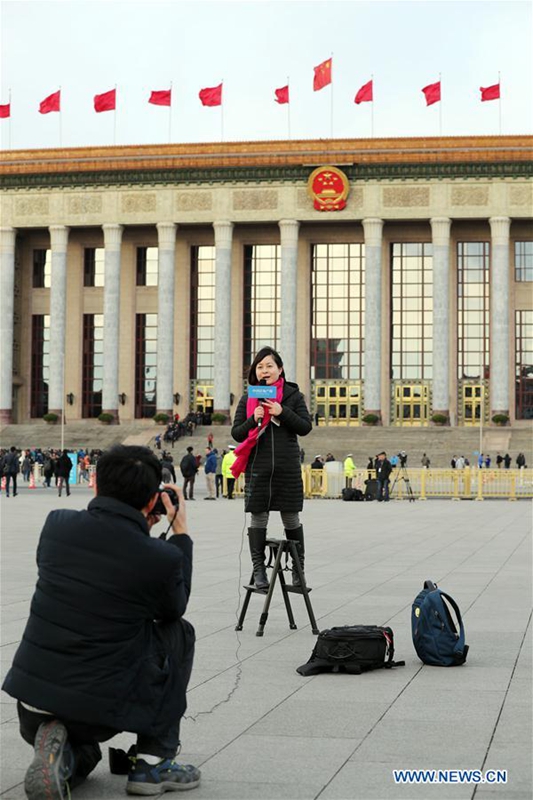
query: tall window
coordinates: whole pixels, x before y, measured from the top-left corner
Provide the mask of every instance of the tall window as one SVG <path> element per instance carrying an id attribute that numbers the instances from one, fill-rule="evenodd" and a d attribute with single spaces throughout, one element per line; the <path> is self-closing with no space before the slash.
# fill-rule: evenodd
<path id="1" fill-rule="evenodd" d="M 31 417 L 42 417 L 48 410 L 48 401 L 50 366 L 50 315 L 32 315 L 32 356 L 31 369 Z"/>
<path id="2" fill-rule="evenodd" d="M 396 380 L 418 380 L 431 379 L 433 363 L 433 278 L 432 245 L 425 243 L 394 243 L 392 247 L 391 272 L 392 315 L 391 324 L 391 377 Z"/>
<path id="3" fill-rule="evenodd" d="M 137 247 L 136 274 L 136 286 L 158 286 L 158 247 Z"/>
<path id="4" fill-rule="evenodd" d="M 96 418 L 102 411 L 103 361 L 103 314 L 84 314 L 83 319 L 83 351 L 82 374 L 82 418 Z"/>
<path id="5" fill-rule="evenodd" d="M 105 252 L 104 248 L 84 248 L 84 287 L 100 287 L 104 286 L 104 262 Z"/>
<path id="6" fill-rule="evenodd" d="M 214 380 L 215 294 L 215 248 L 210 246 L 196 246 L 191 249 L 191 275 L 190 298 L 191 305 L 190 318 L 190 378 L 202 381 L 210 381 Z"/>
<path id="7" fill-rule="evenodd" d="M 33 288 L 50 288 L 51 282 L 51 251 L 48 249 L 37 249 L 33 251 L 33 280 L 32 282 Z"/>
<path id="8" fill-rule="evenodd" d="M 272 346 L 275 350 L 278 346 L 280 323 L 280 245 L 245 245 L 244 251 L 243 359 L 243 370 L 245 375 L 257 352 L 264 346 Z"/>
<path id="9" fill-rule="evenodd" d="M 489 377 L 489 325 L 490 303 L 489 268 L 490 251 L 488 242 L 459 242 L 457 258 L 458 278 L 458 379 L 476 379 Z"/>
<path id="10" fill-rule="evenodd" d="M 517 241 L 514 246 L 515 264 L 515 281 L 533 281 L 533 241 Z"/>
<path id="11" fill-rule="evenodd" d="M 516 381 L 516 419 L 533 419 L 533 310 L 520 310 L 515 312 L 515 323 Z"/>
<path id="12" fill-rule="evenodd" d="M 364 355 L 364 244 L 317 244 L 312 246 L 311 257 L 312 282 L 311 313 L 311 379 L 327 379 L 359 380 L 363 377 Z"/>
<path id="13" fill-rule="evenodd" d="M 157 314 L 136 314 L 136 344 L 135 367 L 135 418 L 152 417 L 156 411 L 157 348 Z"/>

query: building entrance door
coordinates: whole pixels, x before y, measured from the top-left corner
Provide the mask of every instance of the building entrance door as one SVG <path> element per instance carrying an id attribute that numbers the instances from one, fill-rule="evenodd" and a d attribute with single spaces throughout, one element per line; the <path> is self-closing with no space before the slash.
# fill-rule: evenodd
<path id="1" fill-rule="evenodd" d="M 193 388 L 191 402 L 192 409 L 195 413 L 200 412 L 206 414 L 212 414 L 214 407 L 214 386 L 211 384 L 204 384 L 194 383 Z"/>
<path id="2" fill-rule="evenodd" d="M 314 411 L 319 425 L 352 426 L 360 425 L 362 410 L 362 387 L 360 382 L 340 382 L 314 381 L 313 401 Z"/>
<path id="3" fill-rule="evenodd" d="M 394 424 L 400 426 L 427 426 L 429 417 L 429 386 L 423 383 L 413 384 L 402 383 L 394 386 L 394 405 L 393 412 Z"/>
<path id="4" fill-rule="evenodd" d="M 485 387 L 479 384 L 470 384 L 466 383 L 462 385 L 462 395 L 461 399 L 463 424 L 466 426 L 479 426 L 482 417 L 485 395 Z"/>

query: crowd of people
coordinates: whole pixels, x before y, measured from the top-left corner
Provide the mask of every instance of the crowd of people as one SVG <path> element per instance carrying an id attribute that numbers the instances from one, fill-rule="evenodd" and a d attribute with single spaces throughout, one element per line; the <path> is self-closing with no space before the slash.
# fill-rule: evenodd
<path id="1" fill-rule="evenodd" d="M 53 483 L 60 497 L 64 488 L 66 495 L 70 496 L 70 486 L 73 467 L 77 465 L 80 482 L 89 483 L 89 468 L 96 465 L 97 460 L 103 454 L 99 448 L 90 450 L 81 448 L 77 450 L 57 449 L 27 448 L 20 450 L 13 446 L 8 450 L 0 449 L 0 473 L 5 479 L 5 489 L 6 497 L 17 496 L 19 475 L 22 476 L 23 483 L 30 483 L 36 464 L 40 466 L 40 478 L 43 488 L 51 488 Z"/>
<path id="2" fill-rule="evenodd" d="M 186 436 L 193 436 L 198 426 L 211 426 L 211 413 L 200 411 L 190 411 L 181 421 L 179 413 L 176 413 L 163 434 L 158 434 L 155 438 L 155 445 L 157 450 L 161 451 L 164 443 L 170 445 L 173 449 L 177 440 Z"/>

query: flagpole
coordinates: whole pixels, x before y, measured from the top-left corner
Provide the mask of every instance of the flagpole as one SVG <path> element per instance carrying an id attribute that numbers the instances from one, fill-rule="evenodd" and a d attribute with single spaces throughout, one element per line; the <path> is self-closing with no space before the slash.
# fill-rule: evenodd
<path id="1" fill-rule="evenodd" d="M 330 107 L 330 138 L 333 138 L 333 82 L 332 78 L 333 62 L 333 51 L 331 54 L 331 67 L 330 74 L 331 84 Z"/>
<path id="2" fill-rule="evenodd" d="M 287 83 L 289 96 L 287 106 L 287 111 L 288 133 L 288 138 L 290 141 L 291 137 L 291 130 L 290 109 L 290 80 L 288 75 L 287 78 Z"/>
<path id="3" fill-rule="evenodd" d="M 62 120 L 61 103 L 61 99 L 60 100 L 59 119 L 59 146 L 61 149 L 62 145 Z M 59 90 L 60 94 L 60 98 L 61 98 L 61 93 L 62 88 L 60 85 Z"/>
<path id="4" fill-rule="evenodd" d="M 170 95 L 169 114 L 169 118 L 168 137 L 169 145 L 172 141 L 172 80 L 170 83 Z"/>
<path id="5" fill-rule="evenodd" d="M 223 106 L 224 106 L 223 101 L 222 94 L 221 95 L 221 105 L 220 103 L 221 111 L 221 141 L 225 140 L 224 139 L 224 127 Z M 222 92 L 223 94 L 223 84 L 224 80 L 223 78 L 221 82 L 222 88 Z"/>
<path id="6" fill-rule="evenodd" d="M 9 118 L 8 139 L 8 150 L 11 150 L 11 134 L 12 118 L 11 97 L 11 88 L 9 88 Z"/>
<path id="7" fill-rule="evenodd" d="M 115 101 L 114 112 L 113 135 L 113 145 L 116 146 L 116 140 L 117 118 L 117 86 L 115 83 Z"/>
<path id="8" fill-rule="evenodd" d="M 441 98 L 439 104 L 439 136 L 442 137 L 442 88 L 441 73 L 439 73 L 439 86 L 441 94 Z"/>
<path id="9" fill-rule="evenodd" d="M 499 94 L 498 98 L 499 116 L 499 134 L 501 137 L 502 133 L 502 123 L 501 100 L 501 81 L 500 70 L 498 73 L 498 90 Z"/>
<path id="10" fill-rule="evenodd" d="M 371 77 L 372 85 L 372 91 L 371 112 L 371 138 L 374 138 L 374 91 L 373 93 L 374 87 L 373 83 L 374 81 L 374 76 L 372 73 Z"/>

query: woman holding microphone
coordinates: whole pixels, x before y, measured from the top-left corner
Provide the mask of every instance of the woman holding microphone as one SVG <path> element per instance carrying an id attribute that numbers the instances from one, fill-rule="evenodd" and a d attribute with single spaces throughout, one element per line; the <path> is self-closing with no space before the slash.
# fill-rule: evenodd
<path id="1" fill-rule="evenodd" d="M 265 567 L 265 544 L 269 514 L 273 510 L 280 512 L 287 539 L 295 541 L 302 569 L 304 565 L 304 536 L 298 513 L 303 509 L 303 485 L 297 436 L 305 436 L 311 431 L 312 423 L 303 395 L 296 384 L 286 381 L 281 357 L 272 347 L 263 347 L 255 357 L 248 373 L 248 384 L 252 386 L 262 383 L 276 388 L 276 398 L 264 401 L 243 394 L 236 410 L 232 431 L 233 438 L 240 443 L 235 452 L 237 458 L 232 467 L 233 476 L 237 477 L 244 471 L 246 476 L 245 511 L 252 513 L 248 535 L 256 589 L 267 590 L 268 582 Z M 293 565 L 292 578 L 293 585 L 300 586 L 299 576 Z"/>

